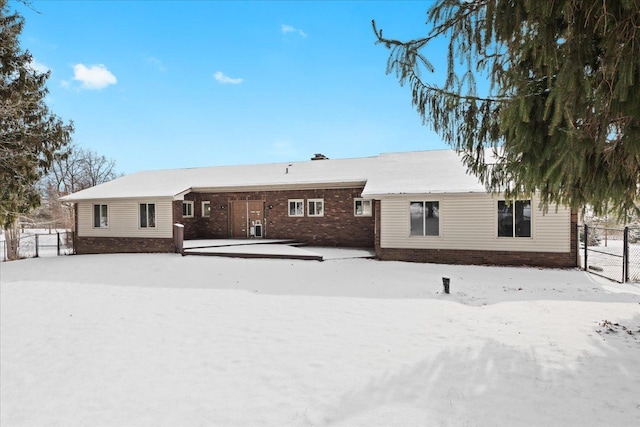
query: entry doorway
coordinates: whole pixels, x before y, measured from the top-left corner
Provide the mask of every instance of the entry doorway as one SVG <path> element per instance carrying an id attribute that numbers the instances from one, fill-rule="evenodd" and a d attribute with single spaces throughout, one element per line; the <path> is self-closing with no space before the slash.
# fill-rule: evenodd
<path id="1" fill-rule="evenodd" d="M 242 200 L 238 201 L 231 201 L 231 238 L 240 238 L 263 237 L 264 229 L 264 203 L 260 200 Z"/>

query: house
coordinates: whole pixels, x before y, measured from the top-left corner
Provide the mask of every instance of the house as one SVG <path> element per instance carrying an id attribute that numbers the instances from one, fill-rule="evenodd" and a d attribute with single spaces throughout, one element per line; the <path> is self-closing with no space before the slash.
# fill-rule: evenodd
<path id="1" fill-rule="evenodd" d="M 468 174 L 458 155 L 450 150 L 384 154 L 372 157 L 347 159 L 330 159 L 318 154 L 311 161 L 150 171 L 136 173 L 63 197 L 62 201 L 76 204 L 76 252 L 80 254 L 118 252 L 170 252 L 174 251 L 173 224 L 184 224 L 185 239 L 269 238 L 274 239 L 292 239 L 315 246 L 374 247 L 378 259 L 461 264 L 530 265 L 557 267 L 577 266 L 577 213 L 563 206 L 542 211 L 535 195 L 523 200 L 508 200 L 487 192 L 477 178 Z"/>

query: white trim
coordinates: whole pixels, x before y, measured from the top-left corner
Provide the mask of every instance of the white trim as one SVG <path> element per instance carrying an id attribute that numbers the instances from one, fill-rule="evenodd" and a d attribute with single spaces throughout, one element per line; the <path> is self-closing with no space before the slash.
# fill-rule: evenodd
<path id="1" fill-rule="evenodd" d="M 92 206 L 92 219 L 91 223 L 93 229 L 109 229 L 109 207 L 107 203 L 93 203 Z M 95 207 L 99 205 L 100 213 L 99 217 L 100 219 L 100 225 L 98 226 L 95 225 Z M 106 209 L 106 225 L 102 226 L 102 209 L 103 205 Z"/>
<path id="2" fill-rule="evenodd" d="M 498 198 L 495 203 L 495 215 L 494 219 L 495 233 L 495 237 L 497 240 L 526 239 L 533 239 L 534 233 L 533 227 L 534 225 L 533 217 L 534 209 L 534 200 L 532 197 L 527 199 L 508 199 L 504 198 Z M 516 216 L 515 207 L 517 202 L 529 202 L 530 209 L 529 218 L 529 236 L 516 236 L 516 227 L 515 214 Z M 498 206 L 500 202 L 509 202 L 513 208 L 511 213 L 512 217 L 512 236 L 499 236 L 499 213 Z"/>
<path id="3" fill-rule="evenodd" d="M 258 191 L 277 191 L 300 190 L 336 189 L 363 187 L 366 185 L 366 181 L 362 180 L 356 181 L 322 182 L 296 183 L 290 184 L 276 184 L 262 185 L 258 184 L 254 185 L 231 186 L 209 187 L 192 187 L 189 191 L 201 193 L 214 193 L 235 192 Z"/>
<path id="4" fill-rule="evenodd" d="M 318 198 L 314 199 L 308 199 L 307 202 L 307 216 L 310 217 L 323 217 L 325 209 L 324 208 L 324 199 L 322 198 Z M 312 215 L 311 203 L 314 206 L 313 211 L 314 212 Z M 321 208 L 320 207 L 320 211 L 318 214 L 318 204 L 320 204 Z"/>
<path id="5" fill-rule="evenodd" d="M 157 226 L 157 207 L 155 202 L 138 202 L 138 228 L 141 230 L 146 230 L 155 229 Z M 146 217 L 147 225 L 143 227 L 141 223 L 140 212 L 140 205 L 147 205 Z M 149 211 L 148 209 L 149 205 L 154 205 L 154 218 L 153 225 L 149 225 Z"/>
<path id="6" fill-rule="evenodd" d="M 192 201 L 183 201 L 182 204 L 182 213 L 183 218 L 193 218 L 194 216 L 194 202 Z M 185 206 L 188 206 L 187 210 L 187 214 L 185 216 Z"/>
<path id="7" fill-rule="evenodd" d="M 370 217 L 372 216 L 373 206 L 373 200 L 371 199 L 359 198 L 355 198 L 354 201 L 354 209 L 353 213 L 355 217 Z M 357 208 L 356 206 L 358 202 L 361 202 L 361 205 L 362 213 L 358 214 L 357 212 Z M 369 206 L 368 213 L 365 207 L 365 202 L 368 202 Z"/>
<path id="8" fill-rule="evenodd" d="M 409 234 L 409 238 L 437 238 L 441 236 L 440 215 L 440 200 L 427 200 L 429 199 L 418 200 L 410 199 L 408 204 Z M 422 234 L 411 234 L 411 203 L 422 203 Z M 437 234 L 427 234 L 427 225 L 426 204 L 429 203 L 435 203 L 438 211 L 436 216 L 438 225 Z"/>
<path id="9" fill-rule="evenodd" d="M 205 218 L 209 218 L 211 215 L 211 201 L 202 201 L 201 204 L 201 217 Z M 208 205 L 209 207 L 209 214 L 207 215 L 205 215 L 205 206 Z"/>
<path id="10" fill-rule="evenodd" d="M 305 207 L 304 199 L 288 199 L 287 208 L 287 212 L 289 217 L 304 217 Z M 295 212 L 292 216 L 291 211 L 291 203 L 295 203 L 294 208 Z M 301 208 L 301 212 L 298 212 L 298 204 L 300 204 Z"/>

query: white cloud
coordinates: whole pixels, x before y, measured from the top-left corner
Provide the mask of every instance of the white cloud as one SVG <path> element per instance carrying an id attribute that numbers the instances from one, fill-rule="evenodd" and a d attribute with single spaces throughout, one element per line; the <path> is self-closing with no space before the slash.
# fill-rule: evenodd
<path id="1" fill-rule="evenodd" d="M 302 37 L 307 37 L 306 33 L 302 30 L 294 27 L 290 25 L 282 24 L 281 26 L 281 30 L 283 34 L 293 33 L 297 33 Z"/>
<path id="2" fill-rule="evenodd" d="M 163 63 L 158 58 L 152 57 L 148 57 L 147 59 L 147 63 L 151 64 L 156 67 L 159 71 L 164 72 L 168 71 L 167 70 L 167 69 Z"/>
<path id="3" fill-rule="evenodd" d="M 219 71 L 214 74 L 214 79 L 222 84 L 239 84 L 243 82 L 243 78 L 232 78 L 228 76 L 226 76 L 223 72 Z"/>
<path id="4" fill-rule="evenodd" d="M 73 79 L 82 82 L 81 88 L 92 90 L 99 90 L 117 83 L 117 78 L 102 64 L 87 66 L 81 63 L 74 66 L 74 75 Z"/>
<path id="5" fill-rule="evenodd" d="M 31 60 L 30 66 L 32 69 L 39 73 L 45 73 L 51 70 L 50 69 L 50 68 L 44 64 L 41 63 L 33 59 Z"/>

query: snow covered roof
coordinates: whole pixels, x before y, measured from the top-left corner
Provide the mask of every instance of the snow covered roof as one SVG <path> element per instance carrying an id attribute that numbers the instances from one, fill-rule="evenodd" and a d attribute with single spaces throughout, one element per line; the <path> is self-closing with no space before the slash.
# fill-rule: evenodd
<path id="1" fill-rule="evenodd" d="M 362 197 L 381 197 L 386 195 L 405 194 L 480 192 L 486 191 L 478 179 L 468 174 L 458 155 L 452 150 L 427 151 L 384 154 L 372 157 L 248 165 L 177 169 L 138 172 L 61 198 L 62 201 L 72 202 L 84 200 L 127 198 L 147 198 L 178 197 L 190 191 L 204 190 L 209 191 L 269 187 L 341 187 L 351 184 L 365 185 Z"/>

